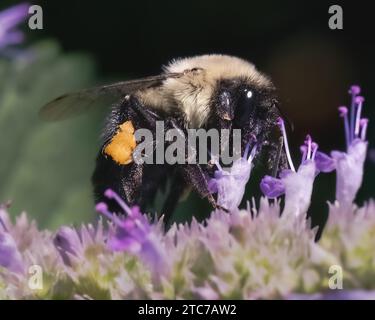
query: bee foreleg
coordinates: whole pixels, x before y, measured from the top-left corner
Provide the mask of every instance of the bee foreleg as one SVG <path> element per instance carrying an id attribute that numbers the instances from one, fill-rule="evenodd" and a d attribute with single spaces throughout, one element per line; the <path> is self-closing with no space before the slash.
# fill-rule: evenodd
<path id="1" fill-rule="evenodd" d="M 201 198 L 205 198 L 209 201 L 213 208 L 218 208 L 216 201 L 213 196 L 208 187 L 208 181 L 209 177 L 207 173 L 203 169 L 201 165 L 197 164 L 187 164 L 183 166 L 183 173 L 186 180 L 194 189 L 198 194 Z"/>

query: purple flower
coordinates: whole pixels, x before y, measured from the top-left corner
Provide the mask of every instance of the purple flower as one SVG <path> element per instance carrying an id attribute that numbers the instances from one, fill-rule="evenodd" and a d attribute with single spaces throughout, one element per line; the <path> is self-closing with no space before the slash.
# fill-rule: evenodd
<path id="1" fill-rule="evenodd" d="M 24 38 L 24 34 L 19 30 L 15 29 L 21 22 L 25 20 L 28 15 L 29 5 L 28 3 L 24 3 L 14 6 L 0 12 L 0 50 L 10 45 L 18 44 L 22 42 Z"/>
<path id="2" fill-rule="evenodd" d="M 282 172 L 279 179 L 266 176 L 261 183 L 261 190 L 268 198 L 274 198 L 279 196 L 284 193 L 288 193 L 285 183 L 289 183 L 290 195 L 289 200 L 299 198 L 299 194 L 305 200 L 311 197 L 311 191 L 313 180 L 312 169 L 308 170 L 304 167 L 306 163 L 313 162 L 316 172 L 330 172 L 336 169 L 336 200 L 343 206 L 348 206 L 352 204 L 363 179 L 363 167 L 366 156 L 367 148 L 366 133 L 369 119 L 361 118 L 361 114 L 364 100 L 363 96 L 358 96 L 360 90 L 360 86 L 352 86 L 349 92 L 352 96 L 352 100 L 350 112 L 350 118 L 348 108 L 344 106 L 339 107 L 340 116 L 344 119 L 345 135 L 347 148 L 346 152 L 332 151 L 331 157 L 321 152 L 317 151 L 318 147 L 308 135 L 304 145 L 301 147 L 302 155 L 302 161 L 298 171 L 295 170 L 291 158 L 288 145 L 284 123 L 282 119 L 278 120 L 284 139 L 285 150 L 290 168 L 289 173 Z M 305 204 L 300 207 L 305 208 L 308 201 L 304 201 Z"/>
<path id="3" fill-rule="evenodd" d="M 54 237 L 51 237 L 55 250 L 59 255 L 61 257 L 66 270 L 70 270 L 79 268 L 80 272 L 88 268 L 102 256 L 109 254 L 109 251 L 106 245 L 107 234 L 103 229 L 102 221 L 100 220 L 95 227 L 91 224 L 83 225 L 79 228 L 64 226 L 60 227 Z M 70 274 L 73 278 L 77 276 L 74 272 Z"/>
<path id="4" fill-rule="evenodd" d="M 289 150 L 284 123 L 282 119 L 278 120 L 283 135 L 285 150 L 290 168 L 287 172 L 282 172 L 279 179 L 267 176 L 263 178 L 260 186 L 262 191 L 267 197 L 272 198 L 278 197 L 285 192 L 286 196 L 286 204 L 293 205 L 292 200 L 301 202 L 300 208 L 307 208 L 310 201 L 314 176 L 319 172 L 330 172 L 336 169 L 336 199 L 341 206 L 351 206 L 358 190 L 362 183 L 363 177 L 363 168 L 367 150 L 366 133 L 369 119 L 361 118 L 362 109 L 364 100 L 363 96 L 358 96 L 360 90 L 360 86 L 352 86 L 349 92 L 352 96 L 352 100 L 350 112 L 350 118 L 348 108 L 344 106 L 339 107 L 340 116 L 344 119 L 345 135 L 347 148 L 346 152 L 334 151 L 331 152 L 331 157 L 323 153 L 318 151 L 318 146 L 312 141 L 310 136 L 307 136 L 305 143 L 301 148 L 302 154 L 302 162 L 297 172 L 292 162 Z M 295 211 L 297 204 L 293 204 L 295 208 L 291 211 Z M 287 196 L 288 192 L 291 196 Z"/>
<path id="5" fill-rule="evenodd" d="M 296 170 L 291 158 L 284 122 L 281 118 L 277 121 L 283 134 L 284 146 L 288 162 L 290 169 L 284 170 L 280 173 L 280 178 L 265 176 L 260 183 L 260 187 L 263 193 L 269 198 L 276 198 L 285 193 L 285 205 L 284 212 L 290 212 L 296 215 L 306 212 L 309 206 L 311 198 L 313 184 L 316 174 L 320 171 L 330 171 L 332 166 L 332 161 L 328 156 L 323 153 L 317 153 L 318 146 L 311 138 L 308 134 L 304 143 L 301 147 L 302 157 L 301 163 L 297 170 Z"/>
<path id="6" fill-rule="evenodd" d="M 6 268 L 8 270 L 15 273 L 24 273 L 24 267 L 22 257 L 18 249 L 15 241 L 7 229 L 0 216 L 0 267 Z"/>
<path id="7" fill-rule="evenodd" d="M 256 144 L 249 153 L 249 145 L 247 145 L 244 156 L 233 162 L 232 167 L 225 171 L 216 160 L 215 163 L 218 169 L 214 174 L 214 178 L 210 179 L 209 184 L 209 188 L 212 193 L 217 193 L 217 203 L 221 206 L 231 211 L 237 210 L 242 200 L 245 190 L 246 185 L 250 177 L 252 165 L 252 162 L 255 156 L 257 148 Z"/>
<path id="8" fill-rule="evenodd" d="M 150 266 L 162 272 L 165 267 L 165 254 L 162 247 L 160 245 L 160 239 L 158 239 L 151 226 L 146 216 L 141 213 L 139 207 L 135 206 L 130 208 L 113 190 L 109 189 L 105 191 L 105 196 L 110 199 L 114 199 L 120 206 L 126 215 L 125 217 L 119 217 L 109 211 L 107 205 L 103 202 L 96 204 L 96 210 L 112 221 L 116 225 L 115 233 L 109 237 L 108 246 L 112 251 L 125 251 L 137 255 L 146 263 Z"/>
<path id="9" fill-rule="evenodd" d="M 63 260 L 66 265 L 71 265 L 70 256 L 72 255 L 76 256 L 80 250 L 81 244 L 81 240 L 76 230 L 72 228 L 66 226 L 62 226 L 58 231 L 53 240 L 54 245 L 59 252 Z"/>
<path id="10" fill-rule="evenodd" d="M 281 180 L 284 185 L 285 189 L 285 201 L 284 214 L 289 213 L 293 214 L 297 216 L 302 213 L 306 213 L 308 209 L 310 204 L 313 186 L 316 174 L 316 169 L 315 164 L 313 160 L 307 160 L 300 165 L 297 172 L 291 172 L 285 176 Z"/>
<path id="11" fill-rule="evenodd" d="M 352 86 L 349 92 L 352 97 L 350 112 L 350 118 L 348 108 L 344 106 L 339 107 L 340 116 L 344 119 L 344 123 L 346 143 L 347 148 L 346 152 L 332 151 L 331 155 L 333 159 L 336 170 L 336 199 L 341 206 L 351 206 L 362 183 L 363 177 L 363 169 L 365 158 L 366 160 L 367 146 L 366 135 L 368 123 L 368 119 L 362 118 L 361 117 L 364 99 L 362 96 L 357 96 L 360 92 L 360 86 Z"/>

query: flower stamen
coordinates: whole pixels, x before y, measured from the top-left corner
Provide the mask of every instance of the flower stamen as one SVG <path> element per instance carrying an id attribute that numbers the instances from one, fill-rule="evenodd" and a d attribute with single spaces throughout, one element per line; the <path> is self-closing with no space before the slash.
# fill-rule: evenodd
<path id="1" fill-rule="evenodd" d="M 103 202 L 99 202 L 101 203 L 96 204 L 95 208 L 97 212 L 101 213 L 103 215 L 107 218 L 112 221 L 118 226 L 122 225 L 121 224 L 121 220 L 116 216 L 109 211 L 108 208 L 107 204 Z"/>
<path id="2" fill-rule="evenodd" d="M 318 149 L 319 147 L 317 143 L 313 142 L 312 142 L 311 146 L 312 150 L 311 160 L 314 160 Z"/>
<path id="3" fill-rule="evenodd" d="M 314 160 L 318 149 L 318 144 L 313 141 L 310 135 L 307 135 L 305 140 L 304 145 L 301 146 L 300 149 L 302 153 L 302 159 L 301 163 L 305 162 L 307 160 Z"/>
<path id="4" fill-rule="evenodd" d="M 312 140 L 310 135 L 307 135 L 306 138 L 305 143 L 307 146 L 307 159 L 311 159 L 312 144 Z"/>
<path id="5" fill-rule="evenodd" d="M 249 158 L 248 157 L 250 147 L 250 143 L 249 141 L 246 145 L 243 157 L 245 159 Z"/>
<path id="6" fill-rule="evenodd" d="M 123 201 L 119 195 L 112 190 L 111 189 L 107 189 L 104 194 L 108 199 L 112 199 L 116 201 L 124 211 L 125 212 L 130 216 L 132 216 L 132 211 L 128 205 Z"/>
<path id="7" fill-rule="evenodd" d="M 355 85 L 352 85 L 349 91 L 352 97 L 350 115 L 350 140 L 349 145 L 354 138 L 354 131 L 355 121 L 356 105 L 356 101 L 355 101 L 357 96 L 360 92 L 361 91 L 359 86 Z"/>
<path id="8" fill-rule="evenodd" d="M 307 158 L 307 147 L 304 145 L 303 144 L 300 148 L 300 150 L 302 154 L 302 158 L 301 163 L 303 163 Z"/>
<path id="9" fill-rule="evenodd" d="M 341 106 L 338 108 L 340 116 L 341 117 L 344 119 L 345 137 L 346 143 L 347 149 L 351 143 L 349 122 L 348 115 L 348 108 L 345 106 Z"/>
<path id="10" fill-rule="evenodd" d="M 251 148 L 250 154 L 247 160 L 249 164 L 251 164 L 255 157 L 256 151 L 257 151 L 257 147 L 258 147 L 256 143 L 252 149 Z"/>
<path id="11" fill-rule="evenodd" d="M 296 172 L 295 168 L 292 161 L 288 144 L 286 132 L 284 120 L 281 118 L 278 119 L 278 124 L 282 132 L 283 137 L 284 141 L 284 146 L 288 162 L 290 167 L 292 171 Z"/>
<path id="12" fill-rule="evenodd" d="M 360 131 L 360 125 L 361 117 L 362 107 L 364 100 L 365 99 L 361 96 L 357 96 L 355 100 L 355 101 L 357 105 L 357 109 L 355 121 L 355 126 L 354 137 L 357 138 L 359 137 Z"/>

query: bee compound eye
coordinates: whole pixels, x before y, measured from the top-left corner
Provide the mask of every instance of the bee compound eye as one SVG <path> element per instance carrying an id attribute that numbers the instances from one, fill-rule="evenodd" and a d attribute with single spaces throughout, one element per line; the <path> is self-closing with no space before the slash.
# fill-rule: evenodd
<path id="1" fill-rule="evenodd" d="M 249 122 L 250 119 L 255 110 L 255 102 L 254 93 L 252 90 L 248 89 L 243 89 L 245 90 L 242 90 L 239 96 L 236 104 L 235 115 L 234 121 L 237 125 L 242 126 Z"/>

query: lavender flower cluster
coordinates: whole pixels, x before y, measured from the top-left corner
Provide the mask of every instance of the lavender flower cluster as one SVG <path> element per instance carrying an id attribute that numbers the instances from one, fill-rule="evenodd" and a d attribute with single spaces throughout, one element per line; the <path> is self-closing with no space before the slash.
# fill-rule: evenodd
<path id="1" fill-rule="evenodd" d="M 29 4 L 25 3 L 21 3 L 21 4 L 11 7 L 5 10 L 0 12 L 0 51 L 10 46 L 22 43 L 24 39 L 24 35 L 22 31 L 21 31 L 16 28 L 19 24 L 25 20 L 28 14 Z"/>
<path id="2" fill-rule="evenodd" d="M 330 266 L 340 266 L 343 271 L 343 290 L 339 291 L 339 298 L 374 298 L 375 280 L 375 202 L 371 200 L 359 209 L 353 202 L 362 183 L 364 163 L 367 149 L 366 132 L 368 121 L 361 116 L 364 101 L 358 86 L 351 86 L 350 93 L 352 97 L 350 111 L 345 107 L 338 108 L 344 123 L 347 148 L 345 152 L 333 151 L 328 155 L 318 151 L 318 146 L 309 135 L 301 148 L 302 160 L 298 168 L 292 162 L 283 120 L 279 120 L 290 168 L 282 172 L 278 178 L 265 176 L 260 186 L 265 195 L 257 204 L 253 198 L 245 210 L 238 208 L 250 177 L 256 146 L 248 147 L 243 158 L 237 160 L 229 170 L 224 170 L 218 163 L 216 173 L 210 184 L 211 191 L 217 194 L 219 205 L 231 209 L 229 213 L 217 210 L 202 224 L 193 219 L 191 224 L 175 224 L 165 232 L 163 220 L 143 215 L 137 207 L 129 207 L 113 190 L 106 190 L 105 196 L 118 202 L 125 215 L 119 216 L 109 211 L 105 203 L 97 204 L 96 209 L 107 221 L 100 219 L 96 226 L 84 225 L 79 228 L 63 226 L 57 232 L 41 231 L 23 214 L 12 224 L 5 207 L 0 207 L 0 299 L 72 299 L 188 299 L 192 298 L 205 299 L 316 298 L 337 297 L 329 286 Z M 307 213 L 311 200 L 314 180 L 317 174 L 336 170 L 336 201 L 329 204 L 329 218 L 320 242 L 315 242 L 316 230 L 311 228 Z M 39 266 L 42 271 L 42 287 L 36 288 L 30 285 L 30 270 L 31 266 Z M 285 204 L 282 210 L 278 197 L 285 195 Z"/>

